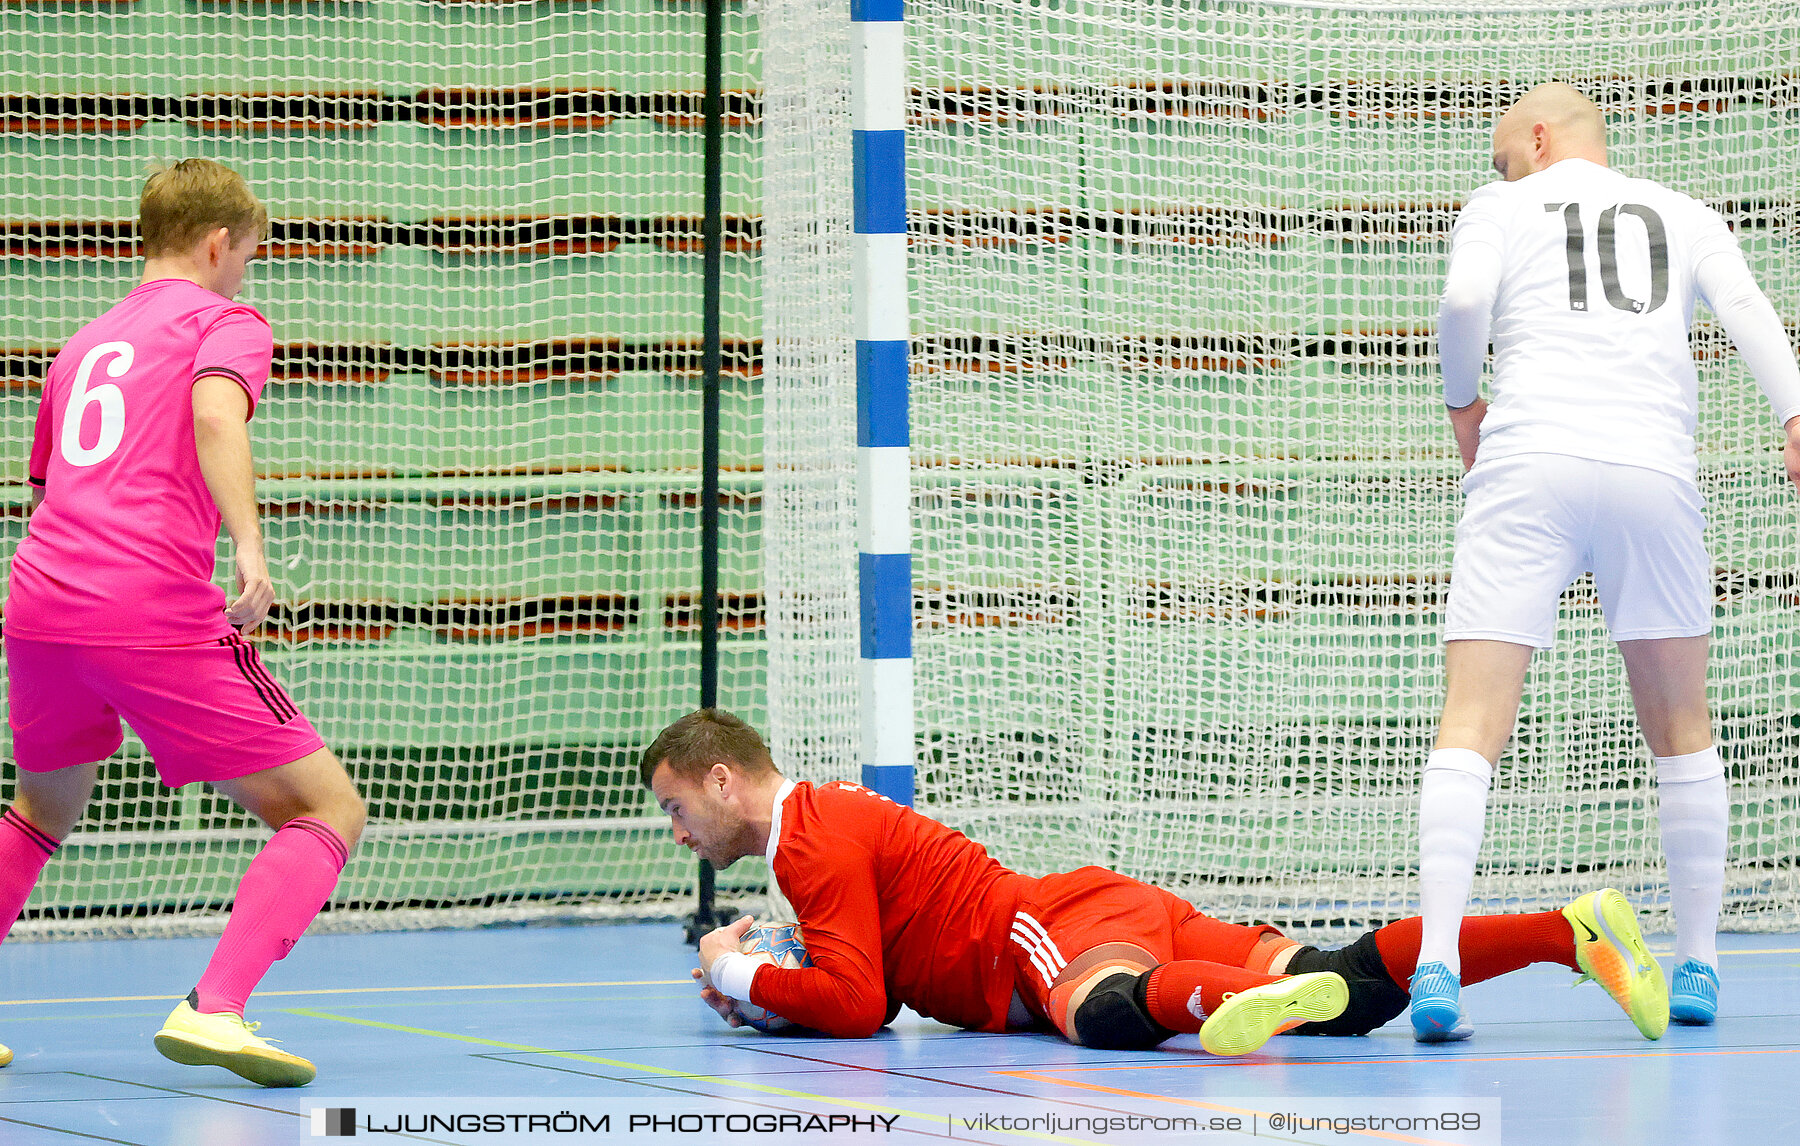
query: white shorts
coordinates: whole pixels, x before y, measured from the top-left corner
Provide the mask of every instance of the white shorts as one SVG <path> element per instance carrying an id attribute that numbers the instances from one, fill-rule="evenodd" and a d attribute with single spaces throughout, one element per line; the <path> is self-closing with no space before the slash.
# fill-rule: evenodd
<path id="1" fill-rule="evenodd" d="M 1561 592 L 1583 572 L 1592 571 L 1606 621 L 1614 641 L 1691 637 L 1712 633 L 1712 566 L 1704 545 L 1703 499 L 1690 483 L 1655 470 L 1554 454 L 1521 454 L 1478 463 L 1464 478 L 1466 505 L 1457 529 L 1445 631 L 1446 640 L 1481 639 L 1552 648 Z"/>

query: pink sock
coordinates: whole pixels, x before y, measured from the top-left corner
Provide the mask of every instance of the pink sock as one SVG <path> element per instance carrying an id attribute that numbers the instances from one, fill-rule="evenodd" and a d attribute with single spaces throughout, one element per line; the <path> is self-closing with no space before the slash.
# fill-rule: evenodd
<path id="1" fill-rule="evenodd" d="M 239 886 L 229 922 L 192 999 L 195 1010 L 205 1013 L 228 1012 L 242 1015 L 248 997 L 276 959 L 284 958 L 329 898 L 348 856 L 347 845 L 329 825 L 309 817 L 298 817 L 286 824 L 253 860 Z"/>
<path id="2" fill-rule="evenodd" d="M 27 902 L 44 867 L 60 843 L 9 807 L 0 818 L 0 941 L 6 937 Z"/>

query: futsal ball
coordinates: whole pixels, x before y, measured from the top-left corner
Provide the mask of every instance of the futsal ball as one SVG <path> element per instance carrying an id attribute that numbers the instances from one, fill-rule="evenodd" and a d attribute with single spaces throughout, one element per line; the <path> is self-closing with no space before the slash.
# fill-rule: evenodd
<path id="1" fill-rule="evenodd" d="M 759 962 L 766 962 L 785 969 L 809 967 L 813 964 L 803 944 L 798 923 L 757 925 L 745 934 L 739 949 Z M 789 1020 L 766 1008 L 758 1006 L 746 1000 L 733 1000 L 734 1011 L 748 1025 L 762 1032 L 775 1032 L 794 1025 Z"/>

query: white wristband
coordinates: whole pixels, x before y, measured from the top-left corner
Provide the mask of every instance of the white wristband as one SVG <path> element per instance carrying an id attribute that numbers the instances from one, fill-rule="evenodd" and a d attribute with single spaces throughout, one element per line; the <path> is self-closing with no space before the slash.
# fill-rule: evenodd
<path id="1" fill-rule="evenodd" d="M 714 988 L 727 997 L 743 1002 L 750 1002 L 750 989 L 756 971 L 763 963 L 740 952 L 731 951 L 721 955 L 710 965 L 709 976 Z"/>

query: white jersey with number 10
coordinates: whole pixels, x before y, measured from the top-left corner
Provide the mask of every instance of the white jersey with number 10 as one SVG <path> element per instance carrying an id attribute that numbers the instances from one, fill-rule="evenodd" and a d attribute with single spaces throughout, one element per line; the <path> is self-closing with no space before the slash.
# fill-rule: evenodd
<path id="1" fill-rule="evenodd" d="M 1484 185 L 1469 198 L 1452 231 L 1453 250 L 1484 243 L 1500 253 L 1503 270 L 1493 311 L 1494 374 L 1490 407 L 1481 426 L 1481 459 L 1528 453 L 1552 453 L 1645 467 L 1693 480 L 1696 472 L 1694 433 L 1697 416 L 1697 379 L 1688 339 L 1701 263 L 1713 254 L 1736 252 L 1735 239 L 1717 212 L 1686 195 L 1584 160 L 1568 158 L 1521 180 Z"/>

